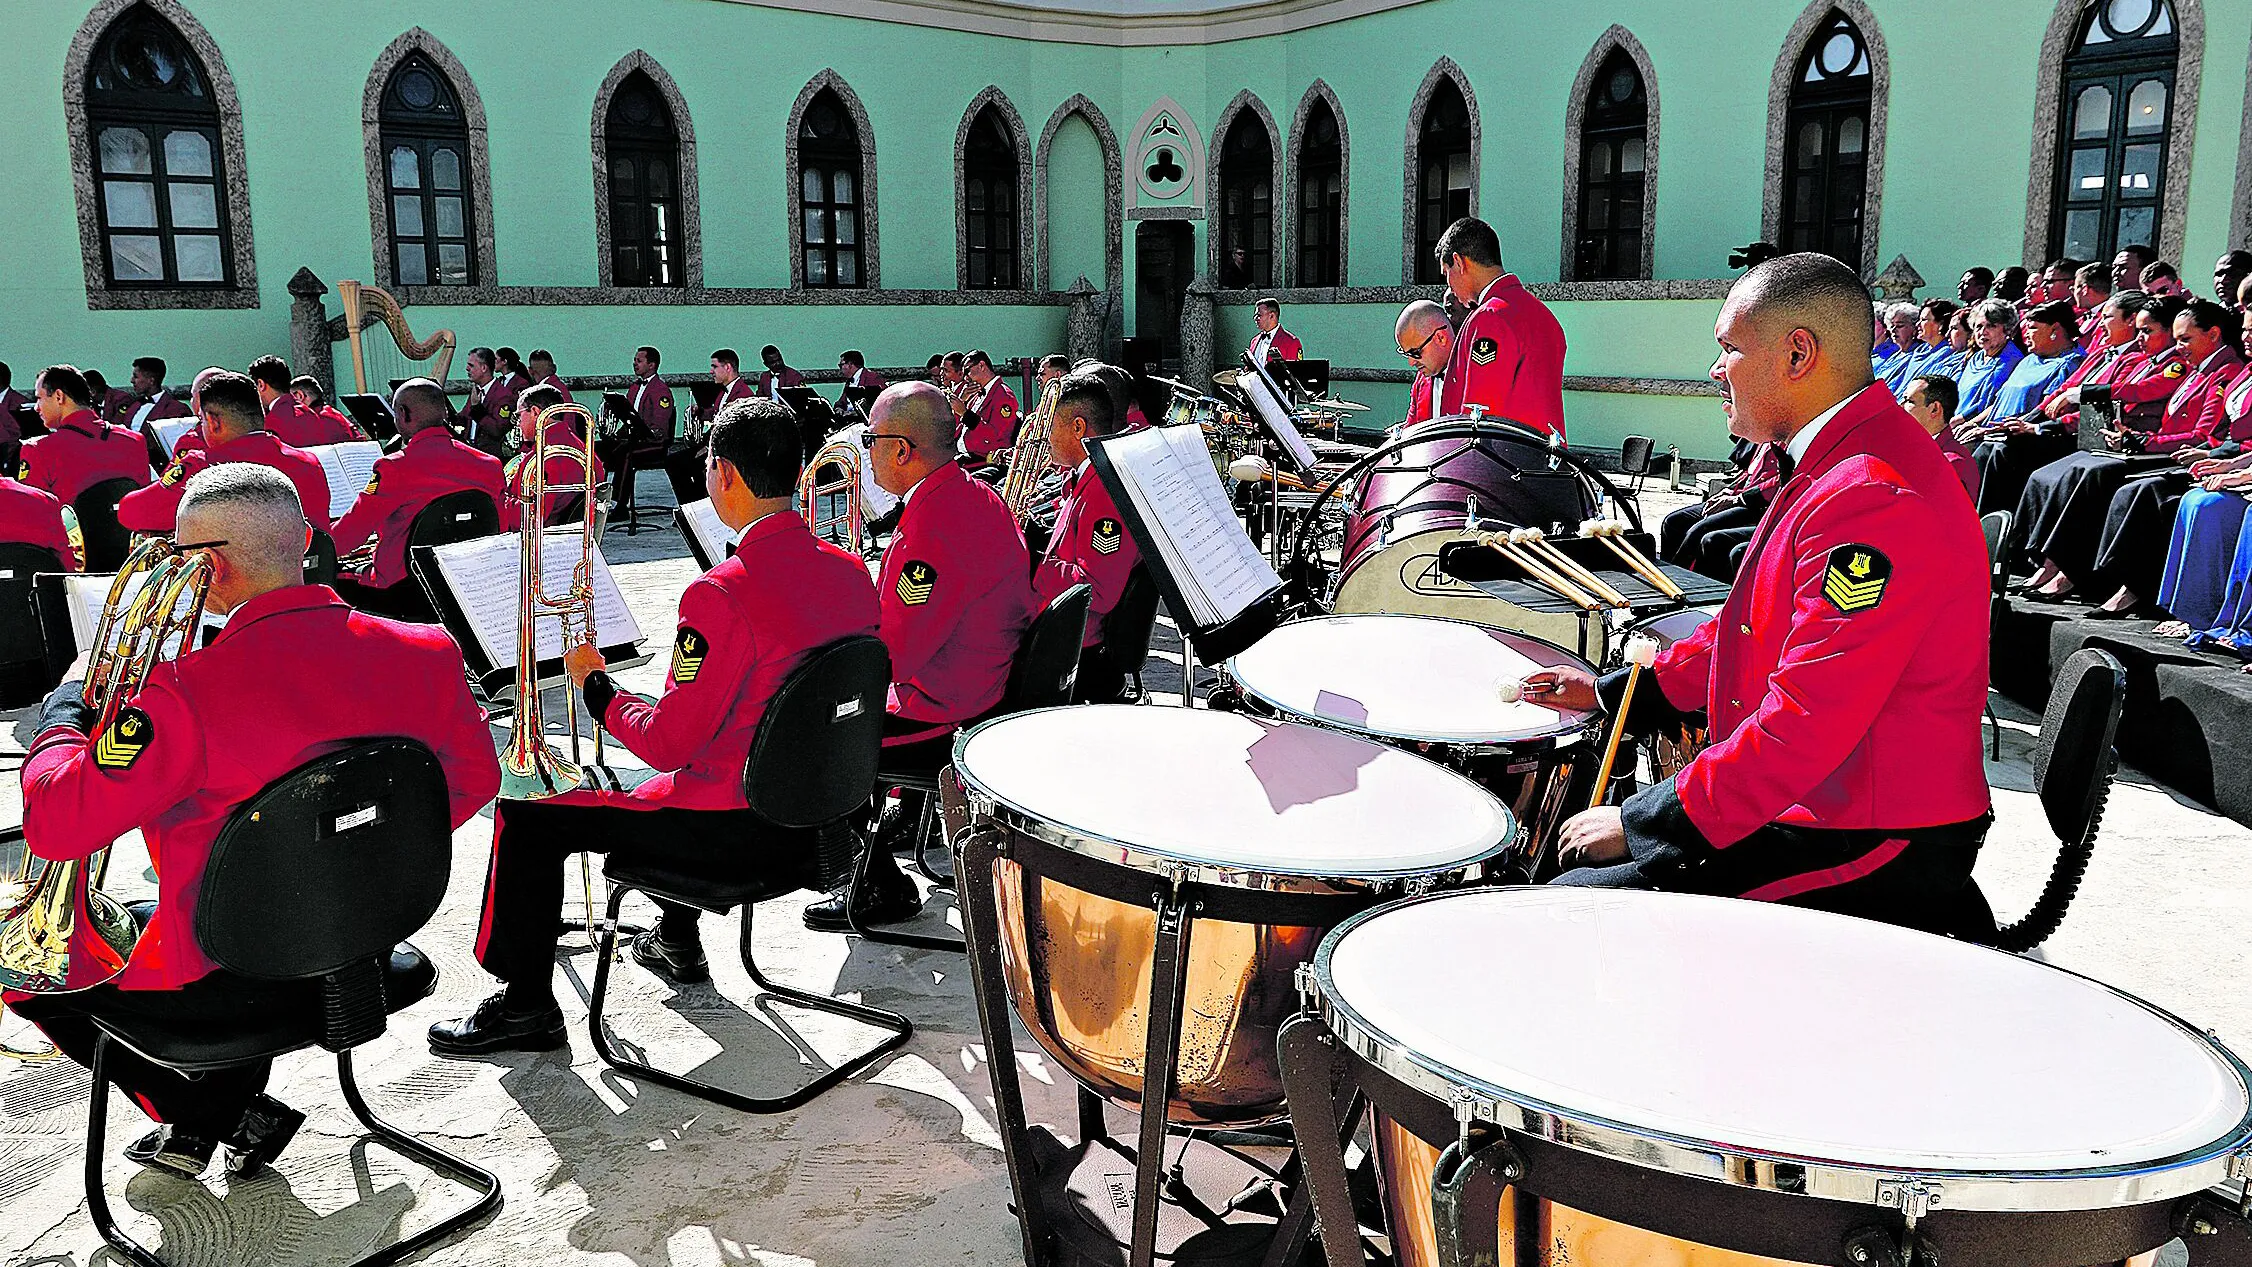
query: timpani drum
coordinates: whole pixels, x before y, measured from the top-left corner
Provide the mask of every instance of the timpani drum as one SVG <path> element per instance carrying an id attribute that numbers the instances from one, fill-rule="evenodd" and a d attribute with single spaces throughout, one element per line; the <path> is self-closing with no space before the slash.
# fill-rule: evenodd
<path id="1" fill-rule="evenodd" d="M 1599 714 L 1504 699 L 1503 689 L 1542 667 L 1570 666 L 1592 673 L 1593 667 L 1568 651 L 1527 635 L 1439 617 L 1390 614 L 1358 614 L 1307 619 L 1280 626 L 1228 662 L 1228 673 L 1254 705 L 1296 721 L 1325 726 L 1405 746 L 1462 771 L 1504 801 L 1526 833 L 1525 858 L 1539 857 L 1564 819 L 1584 802 L 1592 768 L 1604 732 Z"/>
<path id="2" fill-rule="evenodd" d="M 1365 912 L 1329 935 L 1306 976 L 1307 1007 L 1281 1039 L 1298 1135 L 1333 1267 L 1360 1261 L 1349 1204 L 1337 1135 L 1329 1081 L 1340 1076 L 1366 1094 L 1394 1256 L 1403 1267 L 1460 1261 L 1732 1267 L 1957 1263 L 1991 1267 L 2068 1267 L 2147 1262 L 2240 1162 L 2252 1137 L 2248 1069 L 2224 1047 L 2171 1016 L 2105 985 L 2029 960 L 1888 925 L 1776 904 L 1662 893 L 1518 888 L 1440 895 Z"/>

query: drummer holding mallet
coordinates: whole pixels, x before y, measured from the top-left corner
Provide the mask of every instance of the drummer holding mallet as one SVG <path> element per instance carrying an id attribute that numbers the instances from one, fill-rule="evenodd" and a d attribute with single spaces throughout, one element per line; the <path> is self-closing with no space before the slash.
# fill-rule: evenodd
<path id="1" fill-rule="evenodd" d="M 1710 374 L 1722 387 L 1736 437 L 1786 445 L 1782 481 L 1720 615 L 1655 657 L 1655 686 L 1635 691 L 1626 727 L 1642 734 L 1702 710 L 1712 742 L 1674 778 L 1573 817 L 1560 831 L 1561 884 L 1695 892 L 1792 903 L 1973 939 L 1993 934 L 1992 917 L 1970 874 L 1992 814 L 1980 747 L 1987 678 L 1989 577 L 1976 511 L 1934 445 L 1870 372 L 1869 295 L 1850 269 L 1824 255 L 1787 254 L 1751 269 L 1731 289 L 1715 329 L 1721 351 Z M 1627 675 L 1551 667 L 1524 679 L 1523 696 L 1565 707 L 1617 706 Z"/>

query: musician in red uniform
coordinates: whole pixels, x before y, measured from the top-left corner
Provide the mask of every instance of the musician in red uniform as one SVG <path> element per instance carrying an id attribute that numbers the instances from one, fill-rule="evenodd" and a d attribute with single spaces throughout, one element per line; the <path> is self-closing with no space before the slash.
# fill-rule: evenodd
<path id="1" fill-rule="evenodd" d="M 288 477 L 301 494 L 306 520 L 321 531 L 328 531 L 330 499 L 326 474 L 318 459 L 266 432 L 257 391 L 249 378 L 224 371 L 205 380 L 200 390 L 202 428 L 209 447 L 192 450 L 176 458 L 157 481 L 127 495 L 118 506 L 119 521 L 135 532 L 171 533 L 187 479 L 212 465 L 248 462 L 272 467 Z"/>
<path id="2" fill-rule="evenodd" d="M 189 406 L 164 386 L 166 363 L 158 357 L 141 357 L 134 359 L 131 382 L 136 401 L 120 422 L 135 429 L 140 429 L 150 422 L 190 416 Z"/>
<path id="3" fill-rule="evenodd" d="M 83 562 L 76 547 L 72 545 L 62 515 L 63 503 L 50 492 L 0 475 L 0 542 L 27 544 L 52 551 L 67 571 L 83 571 Z"/>
<path id="4" fill-rule="evenodd" d="M 354 607 L 399 619 L 426 621 L 435 618 L 426 596 L 410 578 L 406 551 L 414 518 L 439 498 L 462 491 L 482 492 L 501 508 L 506 479 L 501 461 L 456 438 L 447 424 L 447 400 L 440 385 L 423 378 L 403 384 L 394 395 L 392 408 L 404 445 L 378 459 L 367 483 L 332 530 L 338 556 L 350 556 L 373 541 L 375 551 L 366 562 L 341 573 L 334 588 Z"/>
<path id="5" fill-rule="evenodd" d="M 657 349 L 646 345 L 636 349 L 633 359 L 633 384 L 627 393 L 628 407 L 641 432 L 639 439 L 642 443 L 669 443 L 677 432 L 677 412 L 671 388 L 657 375 L 662 360 Z"/>
<path id="6" fill-rule="evenodd" d="M 466 686 L 461 651 L 440 629 L 402 625 L 351 611 L 327 588 L 302 584 L 301 560 L 309 538 L 294 486 L 268 467 L 228 463 L 193 477 L 179 514 L 182 540 L 215 544 L 208 610 L 230 617 L 207 645 L 155 666 L 143 687 L 99 737 L 88 733 L 98 719 L 81 701 L 84 659 L 48 699 L 22 776 L 27 840 L 35 856 L 82 859 L 136 828 L 143 832 L 158 883 L 154 910 L 122 976 L 93 990 L 9 1002 L 75 1060 L 88 1063 L 96 1033 L 89 1015 L 134 1015 L 206 1024 L 217 1034 L 260 1023 L 279 1008 L 299 1012 L 314 1001 L 314 983 L 256 983 L 218 969 L 198 944 L 197 903 L 209 848 L 235 810 L 283 775 L 354 740 L 396 736 L 414 739 L 433 750 L 445 773 L 453 826 L 464 824 L 494 795 L 499 780 L 491 734 Z M 111 1045 L 107 1075 L 161 1125 L 125 1151 L 135 1161 L 193 1179 L 225 1142 L 228 1172 L 243 1176 L 274 1160 L 304 1118 L 265 1095 L 266 1062 L 185 1077 Z M 365 675 L 381 689 L 338 690 Z"/>
<path id="7" fill-rule="evenodd" d="M 316 379 L 309 375 L 300 375 L 292 380 L 291 393 L 303 410 L 317 418 L 325 430 L 319 444 L 365 442 L 369 439 L 353 420 L 329 403 L 325 392 Z"/>
<path id="8" fill-rule="evenodd" d="M 1115 434 L 1122 426 L 1113 385 L 1085 371 L 1065 375 L 1051 418 L 1052 462 L 1068 472 L 1045 554 L 1033 573 L 1035 609 L 1046 605 L 1075 584 L 1087 583 L 1092 591 L 1082 647 L 1092 649 L 1102 643 L 1102 621 L 1115 608 L 1139 560 L 1138 547 L 1127 531 L 1110 492 L 1092 467 L 1086 441 Z M 1117 699 L 1125 675 L 1140 666 L 1103 664 L 1096 673 L 1082 673 L 1087 699 L 1097 703 Z"/>
<path id="9" fill-rule="evenodd" d="M 1417 300 L 1406 305 L 1395 323 L 1395 340 L 1402 354 L 1415 367 L 1416 377 L 1411 387 L 1409 407 L 1403 426 L 1411 426 L 1436 416 L 1435 409 L 1443 390 L 1446 372 L 1454 347 L 1454 331 L 1443 308 L 1431 300 Z"/>
<path id="10" fill-rule="evenodd" d="M 282 443 L 299 449 L 334 442 L 334 426 L 300 404 L 292 389 L 293 376 L 288 365 L 281 358 L 269 355 L 256 358 L 248 368 L 248 374 L 255 387 L 264 415 L 264 429 Z"/>
<path id="11" fill-rule="evenodd" d="M 38 413 L 49 434 L 22 442 L 23 482 L 52 493 L 60 500 L 70 504 L 88 487 L 113 478 L 124 478 L 143 485 L 150 483 L 151 473 L 146 447 L 140 436 L 129 429 L 104 423 L 89 406 L 90 395 L 86 380 L 74 366 L 56 365 L 41 371 L 34 383 Z"/>
<path id="12" fill-rule="evenodd" d="M 573 396 L 557 372 L 552 353 L 546 349 L 533 349 L 528 358 L 528 376 L 534 384 L 551 387 L 559 393 L 565 403 L 573 402 Z"/>
<path id="13" fill-rule="evenodd" d="M 493 857 L 477 941 L 478 961 L 507 985 L 468 1016 L 432 1026 L 429 1047 L 440 1055 L 562 1047 L 565 1027 L 550 986 L 566 858 L 593 849 L 709 870 L 724 866 L 797 877 L 808 870 L 816 852 L 810 833 L 778 831 L 746 807 L 744 769 L 765 710 L 782 683 L 813 651 L 843 637 L 876 633 L 879 611 L 861 560 L 814 537 L 792 506 L 803 452 L 794 416 L 781 402 L 756 400 L 733 405 L 715 420 L 707 452 L 706 485 L 716 513 L 738 535 L 735 553 L 689 586 L 681 600 L 671 665 L 662 695 L 654 701 L 621 691 L 594 646 L 575 646 L 565 654 L 566 669 L 585 695 L 588 712 L 622 745 L 659 772 L 629 791 L 580 789 L 541 800 L 507 800 L 497 808 Z M 665 906 L 658 926 L 634 939 L 634 959 L 677 984 L 709 976 L 693 910 Z"/>
<path id="14" fill-rule="evenodd" d="M 1264 366 L 1280 361 L 1295 361 L 1302 358 L 1302 345 L 1299 338 L 1281 326 L 1279 299 L 1267 297 L 1255 301 L 1254 319 L 1257 332 L 1245 352 L 1254 364 Z"/>
<path id="15" fill-rule="evenodd" d="M 1008 451 L 1016 442 L 1020 407 L 1016 396 L 1005 380 L 998 377 L 988 356 L 982 349 L 967 353 L 963 361 L 966 375 L 977 393 L 974 420 L 966 420 L 959 444 L 964 452 L 981 463 L 992 461 L 995 454 Z"/>
<path id="16" fill-rule="evenodd" d="M 1970 874 L 1991 816 L 1980 738 L 1987 679 L 1988 563 L 1974 508 L 1937 448 L 1870 372 L 1871 333 L 1865 288 L 1849 268 L 1824 255 L 1787 254 L 1750 269 L 1733 287 L 1716 328 L 1722 350 L 1713 370 L 1731 406 L 1733 432 L 1757 443 L 1783 442 L 1793 465 L 1755 537 L 1727 602 L 1714 620 L 1658 654 L 1652 682 L 1637 689 L 1630 727 L 1704 711 L 1712 741 L 1677 777 L 1571 819 L 1561 832 L 1562 883 L 1693 891 L 1816 907 L 1943 933 L 1990 937 L 1993 924 Z M 1554 686 L 1563 707 L 1594 705 L 1596 686 L 1582 670 L 1542 670 L 1527 680 L 1530 696 Z"/>
<path id="17" fill-rule="evenodd" d="M 944 755 L 956 728 L 1000 704 L 1019 645 L 1037 607 L 1029 581 L 1030 563 L 1018 523 L 995 489 L 970 477 L 956 459 L 952 413 L 944 393 L 927 383 L 901 383 L 886 389 L 874 404 L 864 441 L 878 486 L 903 498 L 902 517 L 885 553 L 876 591 L 882 606 L 882 637 L 893 658 L 884 743 L 889 761 L 913 765 Z M 892 859 L 885 841 L 917 823 L 922 802 L 904 791 L 873 846 L 868 889 L 813 903 L 803 915 L 808 928 L 830 931 L 847 929 L 847 897 L 870 922 L 896 922 L 920 910 L 920 896 Z"/>
<path id="18" fill-rule="evenodd" d="M 499 504 L 502 531 L 516 531 L 520 522 L 520 502 L 529 495 L 530 461 L 534 435 L 542 436 L 549 455 L 543 465 L 546 493 L 542 500 L 541 522 L 549 526 L 576 522 L 582 517 L 585 494 L 561 490 L 581 484 L 599 486 L 606 474 L 599 456 L 594 457 L 591 480 L 581 474 L 585 458 L 584 433 L 576 417 L 548 415 L 549 409 L 566 402 L 558 390 L 541 383 L 520 393 L 517 404 L 518 441 L 521 451 L 506 463 L 506 495 Z"/>
<path id="19" fill-rule="evenodd" d="M 752 383 L 740 376 L 738 352 L 731 348 L 723 348 L 712 352 L 710 366 L 714 380 L 723 390 L 708 408 L 696 407 L 695 415 L 700 423 L 707 426 L 727 406 L 741 400 L 749 399 L 755 394 Z"/>
<path id="20" fill-rule="evenodd" d="M 836 403 L 836 414 L 858 418 L 861 410 L 853 400 L 851 388 L 879 392 L 889 384 L 881 375 L 867 368 L 865 354 L 856 349 L 849 349 L 839 354 L 838 369 L 844 376 L 844 389 L 840 390 Z"/>
<path id="21" fill-rule="evenodd" d="M 514 427 L 515 387 L 498 375 L 496 352 L 491 348 L 477 347 L 470 350 L 466 359 L 466 372 L 471 385 L 462 413 L 469 426 L 468 439 L 476 447 L 490 454 L 500 453 Z"/>
<path id="22" fill-rule="evenodd" d="M 803 387 L 806 381 L 800 372 L 787 365 L 777 345 L 768 344 L 762 347 L 760 355 L 765 368 L 760 377 L 758 385 L 758 394 L 770 398 L 778 398 L 779 390 L 786 387 Z"/>
<path id="23" fill-rule="evenodd" d="M 129 416 L 129 409 L 136 402 L 129 391 L 110 385 L 102 373 L 94 369 L 85 369 L 85 374 L 89 385 L 90 405 L 103 421 L 122 426 Z"/>
<path id="24" fill-rule="evenodd" d="M 1439 399 L 1439 414 L 1456 415 L 1472 404 L 1482 406 L 1486 414 L 1564 437 L 1562 382 L 1566 343 L 1562 328 L 1550 310 L 1502 266 L 1497 234 L 1484 221 L 1466 217 L 1449 226 L 1435 252 L 1451 295 L 1472 309 L 1454 338 L 1455 348 Z"/>
<path id="25" fill-rule="evenodd" d="M 20 427 L 14 416 L 16 410 L 22 406 L 35 403 L 33 397 L 12 386 L 12 369 L 4 362 L 0 362 L 0 442 L 15 442 L 21 440 Z"/>

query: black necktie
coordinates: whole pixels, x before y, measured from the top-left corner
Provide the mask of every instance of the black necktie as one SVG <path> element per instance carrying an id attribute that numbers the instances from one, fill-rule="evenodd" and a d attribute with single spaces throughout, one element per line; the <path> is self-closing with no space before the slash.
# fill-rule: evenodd
<path id="1" fill-rule="evenodd" d="M 1787 449 L 1778 457 L 1779 483 L 1787 483 L 1792 477 L 1796 464 L 1796 460 Z"/>

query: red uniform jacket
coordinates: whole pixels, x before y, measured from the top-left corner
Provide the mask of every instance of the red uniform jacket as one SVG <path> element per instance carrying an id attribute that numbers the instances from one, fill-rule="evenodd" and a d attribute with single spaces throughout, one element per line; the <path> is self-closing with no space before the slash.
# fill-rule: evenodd
<path id="1" fill-rule="evenodd" d="M 544 438 L 550 453 L 544 465 L 545 481 L 550 490 L 570 485 L 599 485 L 606 474 L 599 456 L 595 456 L 592 479 L 582 478 L 581 467 L 584 460 L 583 438 L 572 420 L 559 418 L 544 424 Z M 505 472 L 507 496 L 500 501 L 500 525 L 503 531 L 516 531 L 520 522 L 520 503 L 529 493 L 529 453 L 515 455 L 507 464 Z M 548 491 L 542 500 L 542 523 L 550 525 L 579 518 L 585 501 L 582 493 Z"/>
<path id="2" fill-rule="evenodd" d="M 1299 338 L 1278 324 L 1268 345 L 1266 362 L 1285 361 L 1296 361 L 1302 358 L 1302 344 Z M 1258 344 L 1258 335 L 1246 349 L 1246 356 L 1252 355 Z"/>
<path id="3" fill-rule="evenodd" d="M 331 429 L 330 434 L 342 437 L 326 443 L 364 442 L 370 439 L 354 420 L 341 411 L 330 405 L 323 405 L 313 412 L 328 423 Z"/>
<path id="4" fill-rule="evenodd" d="M 673 395 L 668 385 L 656 374 L 636 381 L 627 393 L 629 407 L 635 416 L 655 439 L 670 443 L 676 433 L 677 415 Z"/>
<path id="5" fill-rule="evenodd" d="M 2167 401 L 2159 429 L 2145 440 L 2141 449 L 2148 453 L 2162 453 L 2185 447 L 2212 448 L 2225 440 L 2246 438 L 2231 435 L 2223 404 L 2224 395 L 2244 368 L 2243 360 L 2234 347 L 2224 342 L 2200 366 L 2181 376 Z"/>
<path id="6" fill-rule="evenodd" d="M 323 531 L 329 530 L 330 497 L 326 474 L 318 459 L 264 431 L 239 437 L 214 449 L 194 449 L 176 458 L 158 481 L 128 495 L 119 505 L 119 522 L 135 532 L 171 533 L 188 478 L 207 467 L 228 462 L 252 462 L 270 466 L 288 476 L 297 489 L 309 524 Z"/>
<path id="7" fill-rule="evenodd" d="M 2139 341 L 2132 339 L 2124 343 L 2091 351 L 2065 381 L 2042 402 L 2039 413 L 2059 423 L 2064 432 L 2077 432 L 2078 410 L 2068 399 L 2069 391 L 2084 385 L 2109 385 L 2140 356 Z"/>
<path id="8" fill-rule="evenodd" d="M 1408 411 L 1403 425 L 1411 426 L 1434 417 L 1434 409 L 1443 377 L 1426 374 L 1419 371 L 1412 383 Z"/>
<path id="9" fill-rule="evenodd" d="M 342 415 L 330 410 L 325 412 L 308 409 L 298 403 L 293 395 L 285 394 L 276 399 L 265 413 L 265 430 L 279 441 L 294 448 L 306 448 L 365 439 Z"/>
<path id="10" fill-rule="evenodd" d="M 2118 403 L 2123 421 L 2131 428 L 2147 431 L 2158 429 L 2168 402 L 2190 369 L 2183 361 L 2179 346 L 2170 344 L 2155 355 L 2143 354 L 2117 372 L 2112 387 L 2113 400 Z"/>
<path id="11" fill-rule="evenodd" d="M 124 426 L 130 419 L 132 412 L 139 404 L 138 398 L 128 390 L 116 387 L 110 387 L 99 404 L 97 411 L 105 421 Z"/>
<path id="12" fill-rule="evenodd" d="M 79 572 L 83 566 L 76 549 L 72 547 L 62 517 L 63 503 L 52 494 L 10 478 L 0 477 L 0 541 L 27 544 L 53 551 L 66 569 Z"/>
<path id="13" fill-rule="evenodd" d="M 69 724 L 51 725 L 37 737 L 23 771 L 26 839 L 33 854 L 50 859 L 82 858 L 136 827 L 143 829 L 159 883 L 156 913 L 117 984 L 124 989 L 178 989 L 215 969 L 194 938 L 195 911 L 209 849 L 231 812 L 284 774 L 353 740 L 393 736 L 412 738 L 433 749 L 446 773 L 453 825 L 460 826 L 496 795 L 499 779 L 493 737 L 467 688 L 459 648 L 439 628 L 402 624 L 352 611 L 326 586 L 293 586 L 258 596 L 237 609 L 209 645 L 154 667 L 144 687 L 97 743 Z M 381 689 L 335 690 L 363 676 Z"/>
<path id="14" fill-rule="evenodd" d="M 1004 380 L 996 376 L 986 387 L 971 421 L 962 431 L 963 450 L 976 458 L 984 459 L 999 451 L 1009 450 L 1016 442 L 1019 408 L 1017 398 Z"/>
<path id="15" fill-rule="evenodd" d="M 540 380 L 539 385 L 549 386 L 560 392 L 565 402 L 573 402 L 574 398 L 559 375 L 552 373 Z"/>
<path id="16" fill-rule="evenodd" d="M 716 419 L 721 410 L 734 402 L 750 399 L 757 395 L 750 380 L 739 375 L 713 402 L 708 410 L 698 410 L 697 415 L 707 424 Z"/>
<path id="17" fill-rule="evenodd" d="M 1546 305 L 1526 291 L 1514 274 L 1505 274 L 1490 285 L 1457 333 L 1440 400 L 1441 415 L 1461 414 L 1467 404 L 1479 404 L 1491 416 L 1564 436 L 1562 381 L 1566 342 L 1561 326 Z"/>
<path id="18" fill-rule="evenodd" d="M 629 801 L 695 809 L 744 808 L 743 773 L 763 712 L 784 680 L 815 649 L 846 636 L 878 633 L 880 611 L 861 559 L 813 537 L 798 515 L 778 511 L 750 525 L 733 555 L 690 584 L 680 601 L 674 651 L 663 694 L 654 701 L 621 692 L 605 705 L 602 723 L 618 741 L 659 773 L 622 796 Z"/>
<path id="19" fill-rule="evenodd" d="M 20 406 L 32 404 L 33 398 L 11 387 L 0 391 L 0 443 L 14 443 L 22 440 L 21 427 L 14 411 Z"/>
<path id="20" fill-rule="evenodd" d="M 47 435 L 22 442 L 23 481 L 52 493 L 64 503 L 73 502 L 86 488 L 109 479 L 125 478 L 144 485 L 149 483 L 151 474 L 145 441 L 138 432 L 101 422 L 91 410 L 80 410 L 67 417 Z"/>
<path id="21" fill-rule="evenodd" d="M 444 426 L 429 426 L 414 434 L 399 450 L 378 459 L 367 484 L 332 530 L 339 556 L 348 554 L 374 537 L 378 547 L 369 568 L 354 579 L 372 587 L 386 588 L 408 579 L 407 542 L 413 517 L 441 496 L 460 491 L 481 491 L 494 499 L 497 511 L 502 499 L 505 478 L 501 461 L 455 438 Z"/>
<path id="22" fill-rule="evenodd" d="M 137 428 L 149 422 L 190 416 L 191 412 L 186 403 L 166 389 L 161 389 L 145 401 L 138 402 L 128 411 L 125 424 Z"/>
<path id="23" fill-rule="evenodd" d="M 1089 463 L 1083 461 L 1067 482 L 1045 555 L 1033 577 L 1034 600 L 1043 607 L 1073 585 L 1087 582 L 1092 592 L 1083 646 L 1093 646 L 1101 641 L 1100 621 L 1115 606 L 1139 558 L 1136 543 L 1124 529 L 1111 494 Z"/>
<path id="24" fill-rule="evenodd" d="M 1973 452 L 1960 441 L 1949 427 L 1941 430 L 1934 438 L 1944 459 L 1962 483 L 1973 504 L 1977 502 L 1981 480 L 1981 472 Z"/>
<path id="25" fill-rule="evenodd" d="M 948 464 L 926 477 L 909 494 L 896 532 L 886 551 L 876 590 L 882 605 L 882 637 L 892 657 L 893 684 L 888 710 L 904 720 L 930 722 L 935 730 L 974 718 L 999 704 L 1021 639 L 1036 609 L 1029 581 L 1029 559 L 1017 521 L 993 487 L 973 479 L 957 464 Z"/>
<path id="26" fill-rule="evenodd" d="M 1781 463 L 1786 451 L 1786 445 L 1775 443 L 1760 444 L 1748 463 L 1729 484 L 1730 491 L 1738 495 L 1748 508 L 1759 510 L 1770 504 L 1781 483 Z"/>
<path id="27" fill-rule="evenodd" d="M 480 390 L 474 387 L 463 414 L 474 426 L 474 439 L 496 446 L 514 428 L 515 404 L 518 393 L 526 384 L 511 372 L 498 374 Z"/>
<path id="28" fill-rule="evenodd" d="M 1658 654 L 1654 674 L 1667 699 L 1679 710 L 1707 709 L 1712 743 L 1674 779 L 1634 797 L 1673 797 L 1707 843 L 1724 849 L 1768 822 L 1837 829 L 1908 829 L 1968 822 L 1988 812 L 1989 794 L 1981 757 L 1981 721 L 1987 693 L 1989 576 L 1977 515 L 1937 448 L 1880 383 L 1863 390 L 1826 424 L 1762 520 L 1720 616 Z"/>
<path id="29" fill-rule="evenodd" d="M 802 374 L 793 368 L 785 366 L 781 371 L 763 370 L 758 379 L 758 394 L 773 398 L 781 387 L 801 387 L 805 385 L 805 380 Z"/>

